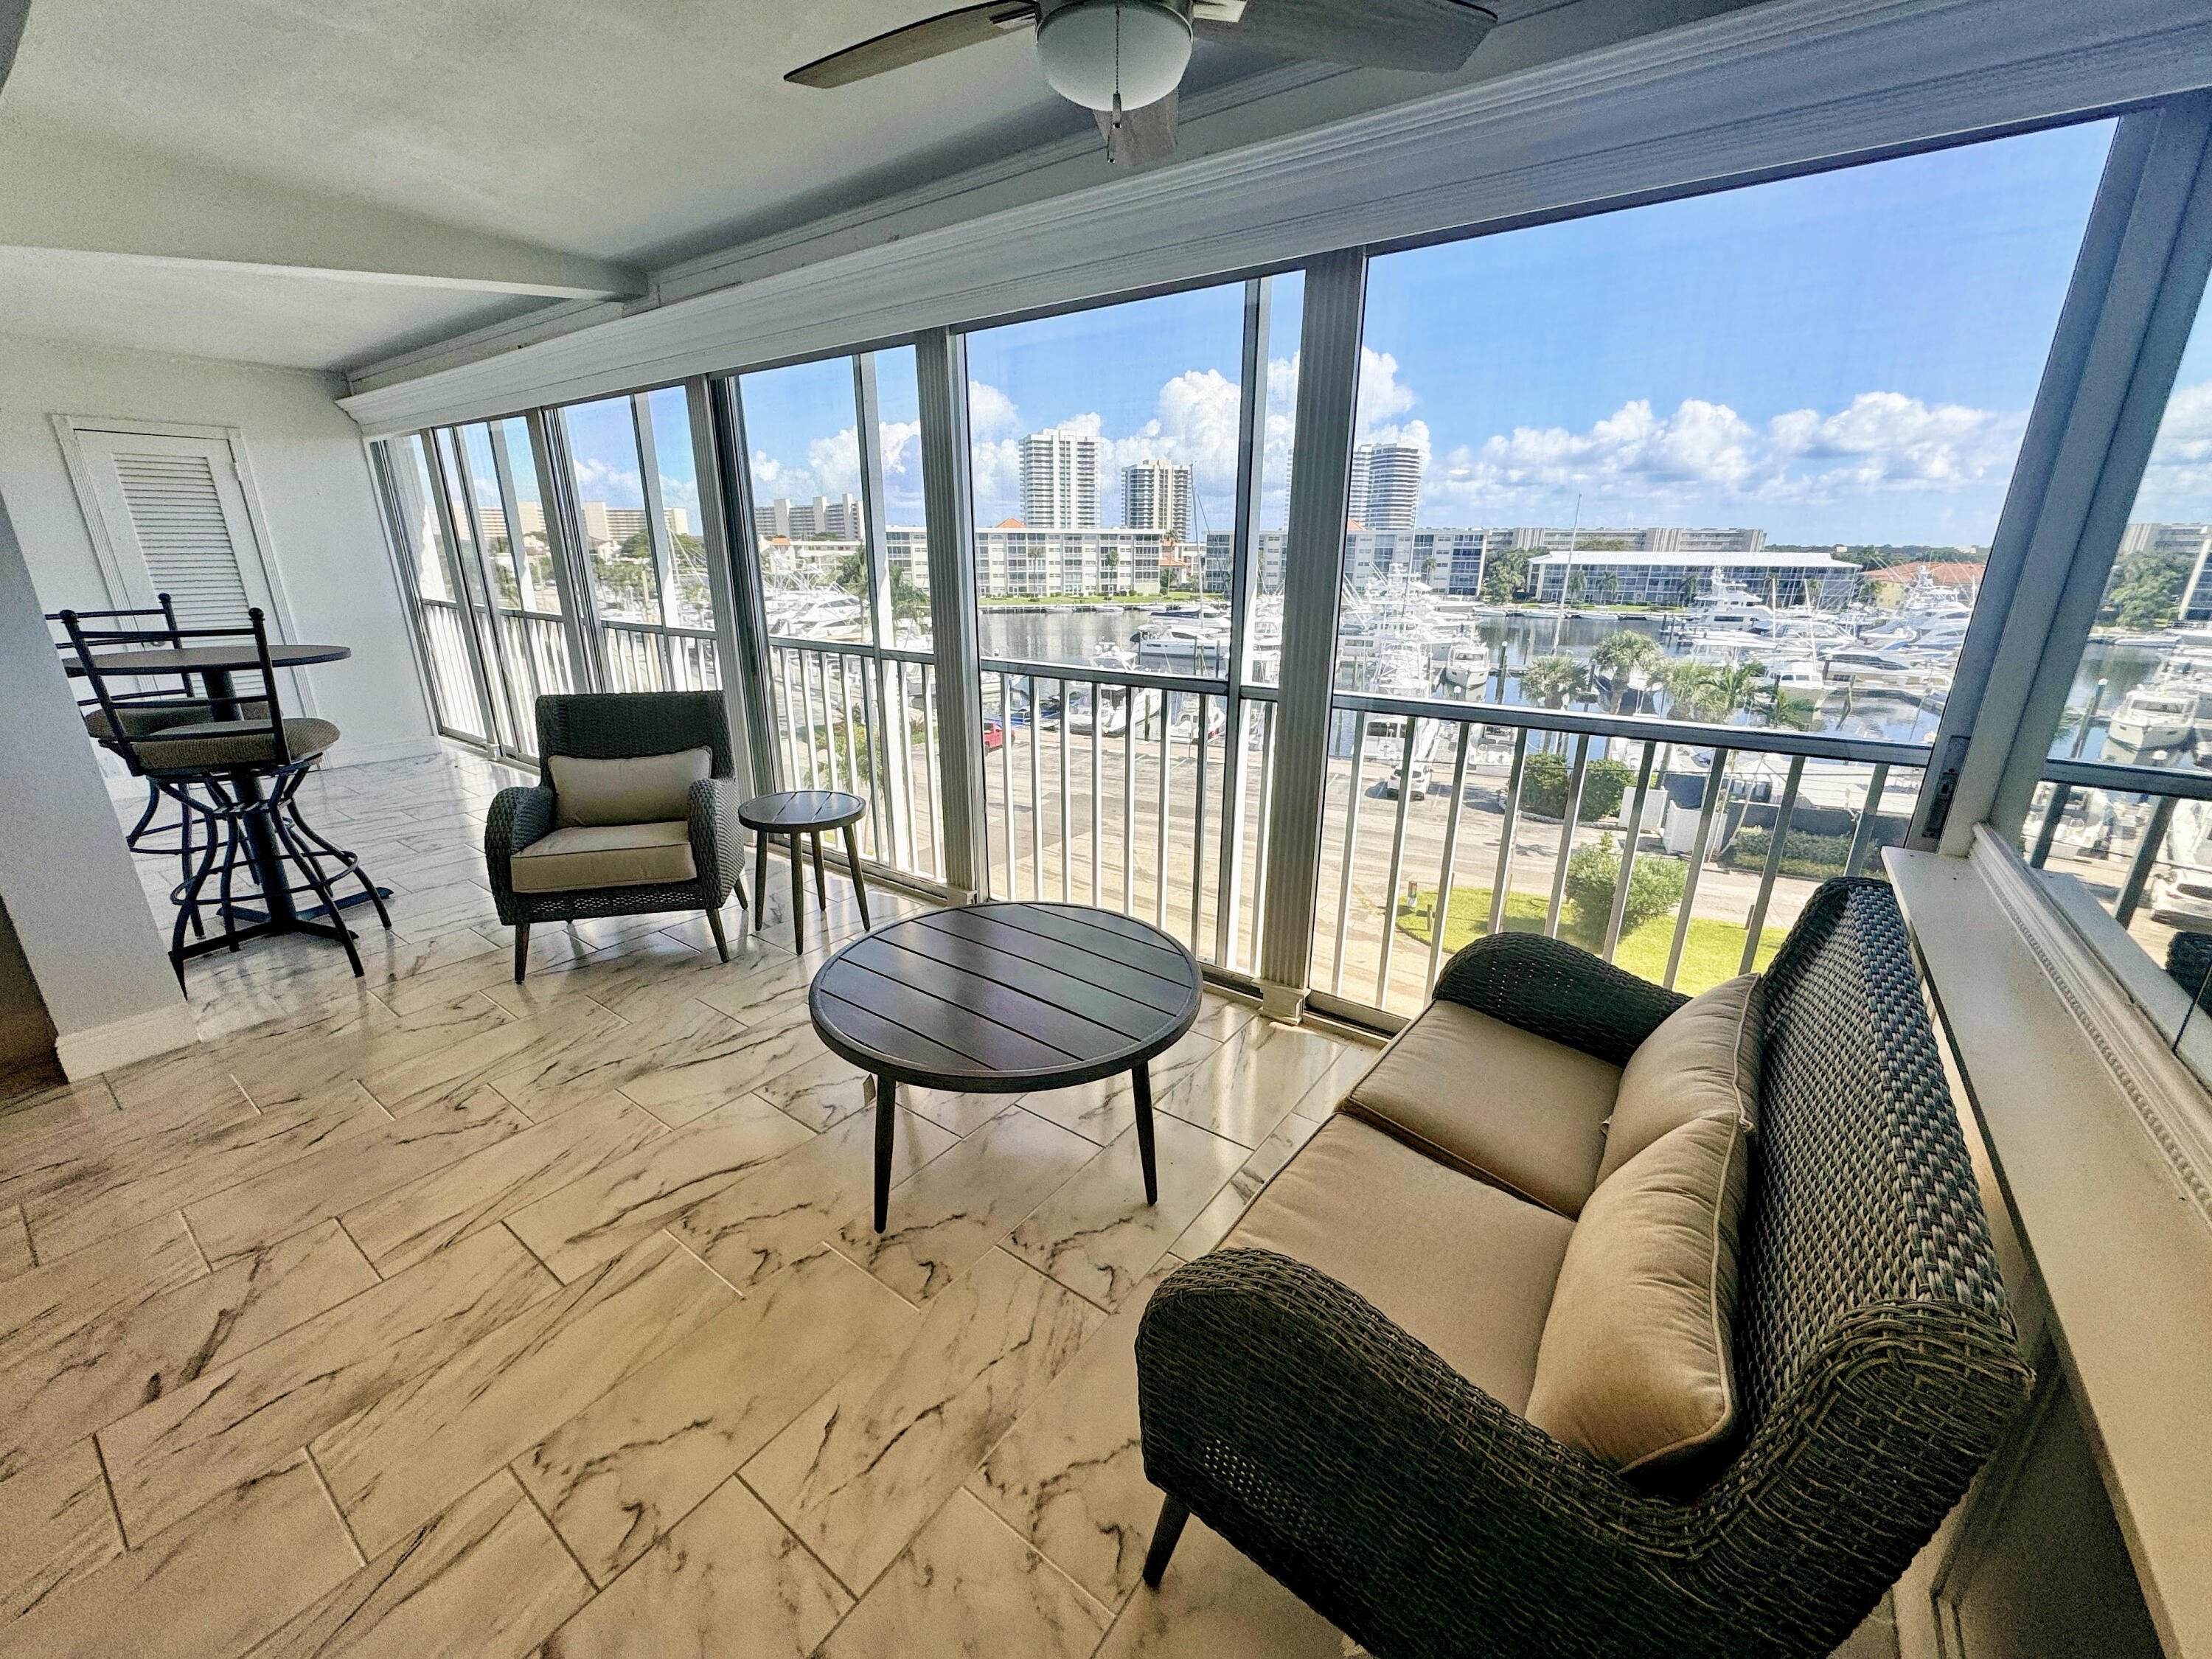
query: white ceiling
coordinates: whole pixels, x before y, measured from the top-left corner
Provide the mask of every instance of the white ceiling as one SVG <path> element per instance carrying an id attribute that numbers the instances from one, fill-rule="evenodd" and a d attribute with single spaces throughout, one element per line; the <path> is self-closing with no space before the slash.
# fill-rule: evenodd
<path id="1" fill-rule="evenodd" d="M 1017 35 L 832 93 L 786 86 L 781 75 L 800 62 L 941 8 L 931 0 L 36 0 L 0 108 L 0 329 L 317 368 L 346 368 L 563 300 L 635 296 L 654 268 L 777 232 L 1091 131 L 1090 118 L 1045 88 L 1026 37 Z M 1492 0 L 1506 21 L 1461 78 L 1472 78 L 1748 3 L 1745 0 Z M 1275 131 L 1437 89 L 1437 78 L 1362 70 L 1271 98 L 1267 124 Z M 1280 61 L 1203 45 L 1185 88 L 1233 105 L 1243 83 Z"/>

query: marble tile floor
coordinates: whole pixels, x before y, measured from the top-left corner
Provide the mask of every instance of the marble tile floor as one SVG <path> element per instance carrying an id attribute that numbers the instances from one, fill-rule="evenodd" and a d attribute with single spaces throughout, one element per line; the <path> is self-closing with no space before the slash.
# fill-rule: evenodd
<path id="1" fill-rule="evenodd" d="M 512 773 L 459 752 L 318 774 L 303 797 L 310 818 L 393 890 L 392 933 L 363 927 L 364 980 L 319 941 L 264 941 L 191 967 L 198 1048 L 73 1086 L 41 1073 L 0 1079 L 0 1655 L 319 1655 L 1159 1656 L 1345 1656 L 1341 1635 L 1195 1524 L 1161 1593 L 1142 1590 L 1136 1571 L 1158 1501 L 1141 1474 L 1132 1344 L 1145 1301 L 1176 1262 L 1212 1248 L 1371 1060 L 1373 1051 L 1261 1020 L 1249 1006 L 1212 995 L 1194 1031 L 1156 1066 L 1161 1200 L 1144 1206 L 1126 1080 L 1026 1098 L 917 1091 L 901 1103 L 890 1231 L 874 1236 L 866 1218 L 872 1127 L 866 1082 L 815 1039 L 804 1006 L 811 969 L 860 925 L 842 882 L 797 955 L 775 872 L 760 935 L 731 907 L 732 963 L 718 961 L 702 918 L 647 917 L 539 928 L 521 988 L 481 875 L 482 814 Z M 170 868 L 140 860 L 151 906 L 166 911 Z M 872 892 L 878 919 L 921 902 Z"/>

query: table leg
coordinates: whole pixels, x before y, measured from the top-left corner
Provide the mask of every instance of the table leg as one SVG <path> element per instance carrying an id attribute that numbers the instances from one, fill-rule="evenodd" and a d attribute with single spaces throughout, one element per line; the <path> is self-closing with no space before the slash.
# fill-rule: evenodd
<path id="1" fill-rule="evenodd" d="M 757 830 L 755 834 L 756 844 L 756 878 L 752 921 L 754 933 L 758 933 L 764 924 L 766 904 L 766 881 L 768 861 L 768 833 L 764 830 Z"/>
<path id="2" fill-rule="evenodd" d="M 896 1081 L 890 1075 L 879 1075 L 877 1079 L 875 1154 L 873 1192 L 873 1230 L 879 1234 L 885 1229 L 894 1139 L 896 1106 Z"/>
<path id="3" fill-rule="evenodd" d="M 1139 1144 L 1147 1205 L 1157 1203 L 1157 1181 L 1153 1114 L 1148 1063 L 1140 1062 L 1133 1072 Z"/>
<path id="4" fill-rule="evenodd" d="M 811 858 L 818 905 L 826 917 L 826 888 L 823 874 L 820 832 L 817 831 L 811 835 Z"/>
<path id="5" fill-rule="evenodd" d="M 296 919 L 296 911 L 275 834 L 265 812 L 252 812 L 246 818 L 247 836 L 262 890 L 262 902 L 268 921 L 280 927 L 289 927 Z M 241 804 L 260 803 L 264 799 L 259 776 L 249 769 L 229 774 L 232 787 Z"/>
<path id="6" fill-rule="evenodd" d="M 872 930 L 872 925 L 870 916 L 864 880 L 862 877 L 854 826 L 849 823 L 843 827 L 843 838 L 848 866 L 865 930 Z"/>
<path id="7" fill-rule="evenodd" d="M 804 955 L 804 926 L 802 853 L 799 833 L 795 831 L 788 836 L 791 873 L 792 913 L 795 952 Z"/>

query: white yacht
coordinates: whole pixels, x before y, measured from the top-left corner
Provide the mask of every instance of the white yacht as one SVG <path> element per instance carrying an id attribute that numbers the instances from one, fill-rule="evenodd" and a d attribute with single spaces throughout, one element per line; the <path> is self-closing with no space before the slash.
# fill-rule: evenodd
<path id="1" fill-rule="evenodd" d="M 2166 677 L 2136 686 L 2128 692 L 2111 717 L 2100 757 L 2124 764 L 2162 766 L 2192 762 L 2200 737 L 2212 732 L 2212 688 Z"/>

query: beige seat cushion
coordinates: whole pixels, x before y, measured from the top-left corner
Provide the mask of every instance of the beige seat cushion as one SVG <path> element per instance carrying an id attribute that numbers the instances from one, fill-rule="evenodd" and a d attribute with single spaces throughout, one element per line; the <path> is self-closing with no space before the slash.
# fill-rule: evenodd
<path id="1" fill-rule="evenodd" d="M 1707 1112 L 1727 1109 L 1755 1127 L 1760 1033 L 1757 1016 L 1759 975 L 1753 973 L 1727 981 L 1696 997 L 1670 1015 L 1638 1047 L 1625 1067 L 1597 1174 L 1600 1183 L 1663 1135 Z"/>
<path id="2" fill-rule="evenodd" d="M 182 726 L 201 724 L 206 720 L 206 708 L 164 709 L 124 703 L 116 707 L 124 737 L 138 738 Z M 85 711 L 84 723 L 88 734 L 96 741 L 106 742 L 114 737 L 114 726 L 105 710 L 96 707 Z M 240 718 L 251 721 L 265 721 L 269 716 L 267 702 L 255 700 L 239 704 Z"/>
<path id="3" fill-rule="evenodd" d="M 1606 1120 L 1613 1113 L 1622 1073 L 1613 1065 L 1448 1000 L 1438 1000 L 1395 1038 L 1339 1107 L 1459 1170 L 1573 1218 L 1596 1183 Z"/>
<path id="4" fill-rule="evenodd" d="M 1574 1227 L 1564 1218 L 1464 1176 L 1359 1121 L 1339 1115 L 1274 1178 L 1222 1247 L 1267 1249 L 1297 1259 L 1353 1289 L 1465 1376 L 1514 1411 L 1523 1409 L 1533 1382 L 1546 1313 Z"/>
<path id="5" fill-rule="evenodd" d="M 158 770 L 199 767 L 245 766 L 274 763 L 275 747 L 265 715 L 258 720 L 202 721 L 163 728 L 158 740 L 141 740 L 136 747 L 140 764 Z M 283 720 L 283 732 L 290 762 L 296 763 L 319 756 L 337 743 L 341 734 L 337 726 L 319 719 L 295 717 Z"/>
<path id="6" fill-rule="evenodd" d="M 641 824 L 687 817 L 690 785 L 709 775 L 713 757 L 708 748 L 701 747 L 657 756 L 600 760 L 556 755 L 547 760 L 556 795 L 556 827 Z"/>
<path id="7" fill-rule="evenodd" d="M 1690 1461 L 1726 1439 L 1735 1425 L 1737 1404 L 1732 1364 L 1739 1233 L 1748 1188 L 1748 1124 L 1735 1112 L 1706 1114 L 1662 1136 L 1599 1186 L 1574 1229 L 1546 1322 L 1526 1416 L 1539 1427 L 1625 1471 L 1655 1471 Z"/>
<path id="8" fill-rule="evenodd" d="M 510 860 L 510 881 L 515 891 L 538 893 L 649 884 L 687 882 L 697 874 L 686 820 L 559 829 L 528 846 Z"/>

